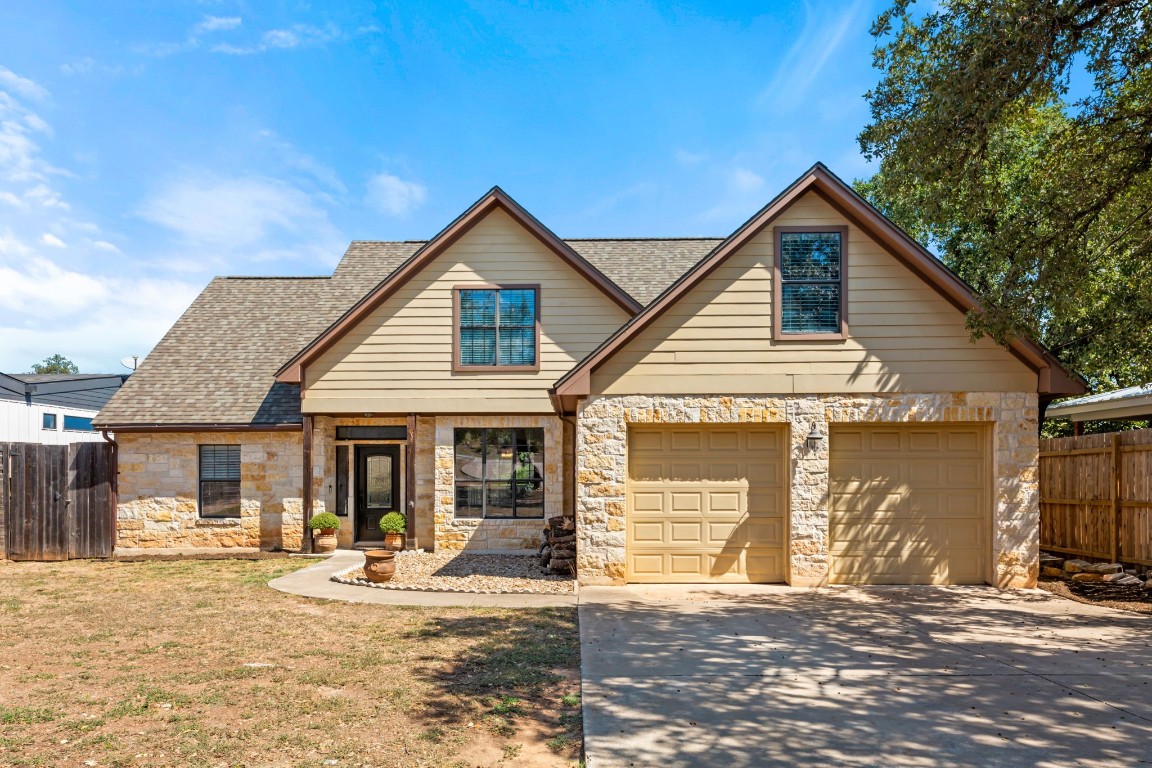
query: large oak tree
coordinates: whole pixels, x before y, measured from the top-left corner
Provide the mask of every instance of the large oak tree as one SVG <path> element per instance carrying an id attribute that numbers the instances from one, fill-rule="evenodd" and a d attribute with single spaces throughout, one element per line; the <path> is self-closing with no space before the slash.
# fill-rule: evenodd
<path id="1" fill-rule="evenodd" d="M 921 9 L 914 0 L 897 0 L 874 24 L 881 81 L 868 95 L 873 119 L 859 137 L 865 156 L 879 160 L 879 173 L 857 186 L 878 207 L 932 249 L 985 299 L 985 311 L 969 316 L 969 328 L 1002 341 L 1011 334 L 1027 334 L 1042 341 L 1100 390 L 1152 381 L 1152 0 L 944 0 Z"/>

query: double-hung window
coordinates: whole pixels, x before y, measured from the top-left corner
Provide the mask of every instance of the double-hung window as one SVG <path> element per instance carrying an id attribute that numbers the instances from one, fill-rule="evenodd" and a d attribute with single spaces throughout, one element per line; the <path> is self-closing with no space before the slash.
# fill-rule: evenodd
<path id="1" fill-rule="evenodd" d="M 844 337 L 846 307 L 845 284 L 845 255 L 846 227 L 800 228 L 779 226 L 776 230 L 776 277 L 774 338 L 778 340 L 797 339 L 839 339 Z"/>
<path id="2" fill-rule="evenodd" d="M 538 286 L 462 286 L 454 290 L 456 318 L 454 360 L 454 371 L 539 371 Z"/>
<path id="3" fill-rule="evenodd" d="M 460 518 L 542 518 L 544 514 L 544 430 L 537 428 L 505 429 L 473 428 L 455 429 L 455 517 Z"/>
<path id="4" fill-rule="evenodd" d="M 240 491 L 241 473 L 241 462 L 240 445 L 200 445 L 199 450 L 199 485 L 200 517 L 205 518 L 223 518 L 240 517 L 241 505 Z"/>

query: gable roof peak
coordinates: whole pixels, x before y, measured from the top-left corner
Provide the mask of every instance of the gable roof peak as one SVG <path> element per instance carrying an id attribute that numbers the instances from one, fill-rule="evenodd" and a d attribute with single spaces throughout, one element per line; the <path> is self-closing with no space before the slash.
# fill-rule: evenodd
<path id="1" fill-rule="evenodd" d="M 554 402 L 571 404 L 573 399 L 588 395 L 592 372 L 641 332 L 744 245 L 775 220 L 803 195 L 811 192 L 818 195 L 838 212 L 873 238 L 915 274 L 961 311 L 979 310 L 981 305 L 972 288 L 821 162 L 817 161 L 706 256 L 556 382 L 552 390 Z M 1043 395 L 1079 394 L 1087 390 L 1082 379 L 1064 368 L 1057 358 L 1040 345 L 1028 339 L 1017 337 L 1009 340 L 1009 349 L 1038 374 L 1038 392 Z"/>
<path id="2" fill-rule="evenodd" d="M 276 374 L 277 381 L 288 384 L 301 384 L 304 366 L 315 359 L 404 285 L 468 232 L 494 208 L 500 208 L 552 252 L 632 317 L 643 307 L 625 291 L 549 229 L 498 186 L 494 186 L 435 236 L 421 246 L 406 260 L 335 322 L 283 365 Z"/>

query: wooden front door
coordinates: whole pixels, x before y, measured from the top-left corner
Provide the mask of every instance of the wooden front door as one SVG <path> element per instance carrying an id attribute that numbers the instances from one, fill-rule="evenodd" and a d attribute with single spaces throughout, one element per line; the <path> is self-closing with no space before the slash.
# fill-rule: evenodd
<path id="1" fill-rule="evenodd" d="M 388 512 L 403 512 L 404 507 L 400 495 L 400 447 L 395 445 L 356 446 L 355 481 L 356 490 L 355 509 L 358 541 L 383 541 L 384 537 L 378 526 L 381 519 Z"/>

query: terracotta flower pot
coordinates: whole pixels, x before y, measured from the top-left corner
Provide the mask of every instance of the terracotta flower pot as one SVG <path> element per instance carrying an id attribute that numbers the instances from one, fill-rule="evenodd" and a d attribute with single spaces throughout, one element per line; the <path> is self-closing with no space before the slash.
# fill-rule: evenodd
<path id="1" fill-rule="evenodd" d="M 385 549 L 395 552 L 402 551 L 405 547 L 405 533 L 385 533 Z"/>
<path id="2" fill-rule="evenodd" d="M 313 539 L 313 552 L 317 554 L 329 554 L 335 551 L 337 543 L 336 529 L 323 529 L 315 531 Z"/>
<path id="3" fill-rule="evenodd" d="M 365 562 L 363 570 L 367 580 L 376 583 L 382 583 L 391 580 L 395 572 L 395 552 L 386 550 L 369 550 L 365 553 Z"/>

